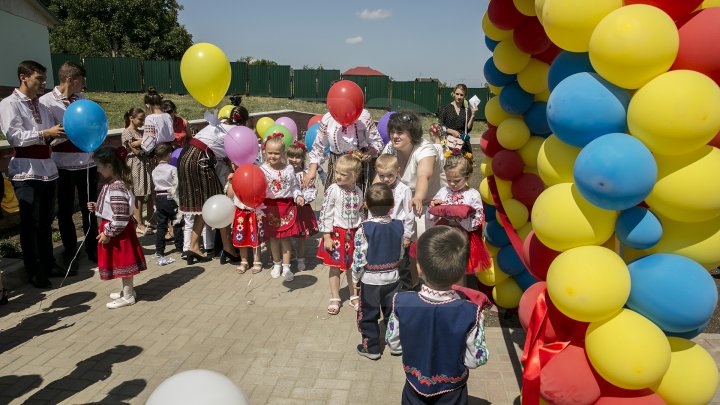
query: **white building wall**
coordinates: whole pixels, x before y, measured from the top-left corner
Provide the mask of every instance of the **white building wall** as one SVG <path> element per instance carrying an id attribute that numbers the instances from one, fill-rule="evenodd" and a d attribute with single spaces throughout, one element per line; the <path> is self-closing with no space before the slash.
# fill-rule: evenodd
<path id="1" fill-rule="evenodd" d="M 0 10 L 0 56 L 0 86 L 17 87 L 19 83 L 17 76 L 17 64 L 24 60 L 35 60 L 47 68 L 47 88 L 52 88 L 54 81 L 54 73 L 52 68 L 49 41 L 49 34 L 46 26 L 16 16 Z"/>

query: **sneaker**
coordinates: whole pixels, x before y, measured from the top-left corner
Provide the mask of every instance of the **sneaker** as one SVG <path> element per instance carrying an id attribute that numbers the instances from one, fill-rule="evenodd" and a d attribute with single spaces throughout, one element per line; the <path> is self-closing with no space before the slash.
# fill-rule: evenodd
<path id="1" fill-rule="evenodd" d="M 106 304 L 106 307 L 110 309 L 114 309 L 123 307 L 133 305 L 136 301 L 134 296 L 132 296 L 128 298 L 124 297 L 121 297 L 111 302 Z"/>
<path id="2" fill-rule="evenodd" d="M 300 272 L 305 270 L 306 269 L 305 264 L 305 259 L 303 258 L 298 258 L 297 261 L 297 270 Z"/>
<path id="3" fill-rule="evenodd" d="M 279 278 L 281 274 L 281 265 L 279 264 L 274 264 L 272 269 L 271 272 L 271 277 L 274 278 Z"/>
<path id="4" fill-rule="evenodd" d="M 380 359 L 381 355 L 380 353 L 370 353 L 366 352 L 362 345 L 358 345 L 357 348 L 357 353 L 361 356 L 365 357 L 372 360 L 376 360 Z"/>
<path id="5" fill-rule="evenodd" d="M 294 275 L 291 270 L 289 266 L 285 267 L 284 265 L 282 274 L 286 282 L 287 281 L 288 282 L 293 281 L 294 277 Z"/>

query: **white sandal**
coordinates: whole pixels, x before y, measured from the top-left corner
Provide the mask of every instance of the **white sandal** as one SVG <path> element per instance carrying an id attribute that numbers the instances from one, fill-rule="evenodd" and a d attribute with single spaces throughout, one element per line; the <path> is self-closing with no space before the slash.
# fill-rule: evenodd
<path id="1" fill-rule="evenodd" d="M 341 299 L 339 298 L 330 298 L 329 300 L 331 304 L 327 306 L 327 310 L 328 314 L 333 315 L 338 315 L 340 311 L 340 305 Z"/>
<path id="2" fill-rule="evenodd" d="M 360 297 L 356 295 L 348 297 L 350 298 L 348 302 L 350 306 L 354 308 L 355 311 L 359 311 Z M 351 301 L 356 300 L 355 304 Z"/>

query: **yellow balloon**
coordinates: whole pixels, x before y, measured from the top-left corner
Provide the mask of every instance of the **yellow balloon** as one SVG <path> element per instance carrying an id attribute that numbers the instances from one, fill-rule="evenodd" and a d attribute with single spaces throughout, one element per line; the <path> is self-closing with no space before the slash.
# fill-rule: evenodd
<path id="1" fill-rule="evenodd" d="M 698 72 L 687 70 L 678 70 L 665 73 L 655 78 L 638 90 L 632 98 L 628 108 L 628 125 L 631 134 L 638 138 L 654 153 L 666 155 L 679 155 L 695 150 L 707 144 L 720 130 L 720 88 L 712 79 Z"/>
<path id="2" fill-rule="evenodd" d="M 500 94 L 500 92 L 503 88 L 504 87 L 494 86 L 488 83 L 487 86 L 491 93 L 496 96 Z"/>
<path id="3" fill-rule="evenodd" d="M 537 161 L 540 150 L 546 138 L 539 136 L 531 136 L 526 144 L 519 149 L 518 152 L 521 157 L 523 162 L 527 168 L 537 168 Z"/>
<path id="4" fill-rule="evenodd" d="M 511 186 L 511 182 L 495 177 L 497 187 L 499 196 L 503 201 L 512 198 Z M 490 204 L 494 204 L 492 197 L 489 190 L 488 181 L 485 177 L 481 182 L 479 187 L 479 191 L 482 199 L 485 203 Z"/>
<path id="5" fill-rule="evenodd" d="M 492 158 L 488 156 L 485 156 L 482 160 L 480 164 L 481 173 L 482 173 L 484 177 L 488 177 L 492 175 L 493 175 L 492 166 Z"/>
<path id="6" fill-rule="evenodd" d="M 720 7 L 720 0 L 705 0 L 701 5 L 699 8 L 702 9 L 710 8 L 715 7 Z"/>
<path id="7" fill-rule="evenodd" d="M 492 258 L 493 258 L 497 257 L 498 251 L 499 253 L 500 248 L 495 246 L 490 243 L 486 241 L 485 243 L 489 253 Z"/>
<path id="8" fill-rule="evenodd" d="M 491 259 L 491 264 L 490 268 L 484 270 L 476 273 L 477 280 L 483 284 L 487 286 L 494 286 L 496 282 L 495 279 L 495 269 L 494 265 L 495 259 Z"/>
<path id="9" fill-rule="evenodd" d="M 504 120 L 513 116 L 504 111 L 500 105 L 498 95 L 489 99 L 485 106 L 485 112 L 486 118 L 488 123 L 497 127 Z"/>
<path id="10" fill-rule="evenodd" d="M 268 128 L 275 124 L 274 120 L 268 117 L 262 117 L 256 122 L 255 127 L 257 133 L 262 136 Z"/>
<path id="11" fill-rule="evenodd" d="M 512 37 L 512 30 L 504 30 L 496 27 L 490 20 L 486 11 L 482 18 L 482 25 L 483 31 L 487 37 L 495 41 L 501 41 Z"/>
<path id="12" fill-rule="evenodd" d="M 192 46 L 185 51 L 180 64 L 180 72 L 183 83 L 193 98 L 206 107 L 214 107 L 222 101 L 229 87 L 231 78 L 231 69 L 229 61 L 223 51 L 218 47 L 209 43 L 199 43 Z"/>
<path id="13" fill-rule="evenodd" d="M 552 261 L 547 274 L 547 290 L 552 301 L 562 313 L 571 318 L 581 322 L 597 322 L 612 316 L 620 311 L 628 299 L 630 292 L 630 273 L 622 258 L 613 251 L 601 246 L 581 246 L 564 251 Z"/>
<path id="14" fill-rule="evenodd" d="M 529 214 L 528 208 L 523 204 L 516 200 L 511 198 L 502 201 L 505 211 L 514 229 L 519 229 L 525 225 L 528 222 Z M 496 212 L 496 220 L 500 222 L 500 217 L 498 212 Z"/>
<path id="15" fill-rule="evenodd" d="M 665 217 L 659 216 L 661 222 L 663 227 L 663 233 L 659 242 L 651 248 L 645 251 L 641 251 L 639 255 L 645 255 L 653 253 L 670 253 L 685 256 L 701 264 L 706 268 L 710 269 L 720 266 L 720 231 L 720 217 L 705 222 L 689 223 L 674 221 Z M 634 253 L 630 250 L 630 254 Z"/>
<path id="16" fill-rule="evenodd" d="M 549 248 L 558 251 L 565 251 L 572 248 L 588 245 L 600 245 L 606 242 L 613 234 L 618 213 L 596 207 L 582 197 L 573 183 L 560 183 L 552 186 L 543 191 L 533 205 L 531 216 L 534 230 L 540 241 Z"/>
<path id="17" fill-rule="evenodd" d="M 535 0 L 535 5 L 534 3 L 535 9 L 535 13 L 538 19 L 542 24 L 543 22 L 542 18 L 544 3 L 545 5 L 545 0 Z"/>
<path id="18" fill-rule="evenodd" d="M 594 69 L 605 79 L 621 87 L 632 89 L 639 88 L 655 77 L 667 71 L 675 60 L 679 47 L 679 35 L 674 22 L 666 13 L 655 7 L 642 4 L 636 4 L 623 7 L 610 13 L 597 25 L 590 40 L 589 57 Z"/>
<path id="19" fill-rule="evenodd" d="M 527 16 L 531 16 L 531 17 L 536 15 L 535 8 L 535 0 L 513 0 L 516 9 L 522 14 Z"/>
<path id="20" fill-rule="evenodd" d="M 546 102 L 549 100 L 550 92 L 549 88 L 544 91 L 540 93 L 534 95 L 534 101 L 539 101 Z"/>
<path id="21" fill-rule="evenodd" d="M 645 201 L 653 211 L 674 220 L 684 222 L 704 222 L 720 216 L 720 183 L 717 179 L 717 175 L 720 171 L 720 150 L 711 146 L 704 146 L 697 150 L 680 156 L 670 156 L 656 155 L 658 174 L 655 186 Z"/>
<path id="22" fill-rule="evenodd" d="M 534 58 L 531 58 L 529 63 L 522 71 L 517 74 L 517 80 L 521 88 L 527 92 L 533 94 L 537 94 L 542 93 L 548 90 L 548 74 L 550 66 L 546 63 Z"/>
<path id="23" fill-rule="evenodd" d="M 523 292 L 522 290 L 512 278 L 508 278 L 502 281 L 498 281 L 492 291 L 493 298 L 497 306 L 508 309 L 516 308 L 518 305 Z"/>
<path id="24" fill-rule="evenodd" d="M 580 0 L 545 0 L 542 12 L 542 23 L 549 38 L 560 48 L 573 52 L 588 52 L 591 34 L 600 21 L 612 11 L 623 6 L 623 0 L 596 0 L 592 1 Z"/>
<path id="25" fill-rule="evenodd" d="M 232 105 L 224 105 L 218 112 L 218 118 L 221 119 L 226 119 L 230 118 L 230 115 L 234 107 L 236 106 Z"/>
<path id="26" fill-rule="evenodd" d="M 513 39 L 509 38 L 501 41 L 496 47 L 493 52 L 493 57 L 496 67 L 502 72 L 508 74 L 515 74 L 521 72 L 528 64 L 531 58 L 531 55 L 524 52 L 517 48 Z"/>
<path id="27" fill-rule="evenodd" d="M 528 141 L 531 135 L 529 129 L 522 118 L 515 117 L 511 117 L 504 120 L 498 125 L 497 132 L 497 139 L 500 145 L 506 149 L 513 150 L 517 150 L 523 147 Z"/>
<path id="28" fill-rule="evenodd" d="M 567 144 L 561 141 L 558 137 L 553 134 L 546 139 L 542 144 L 538 153 L 537 163 L 537 167 L 539 175 L 547 187 L 548 186 L 563 183 L 570 183 L 574 181 L 573 170 L 575 161 L 581 149 Z"/>
<path id="29" fill-rule="evenodd" d="M 659 384 L 651 388 L 669 405 L 703 405 L 711 402 L 718 386 L 718 369 L 712 356 L 701 346 L 689 340 L 675 337 L 668 337 L 671 350 L 670 366 Z"/>
<path id="30" fill-rule="evenodd" d="M 670 344 L 661 330 L 649 320 L 641 315 L 629 309 L 624 309 L 612 318 L 603 321 L 590 323 L 586 335 L 586 349 L 588 357 L 593 367 L 605 380 L 619 387 L 632 390 L 647 388 L 657 383 L 663 376 L 669 368 L 671 355 Z"/>

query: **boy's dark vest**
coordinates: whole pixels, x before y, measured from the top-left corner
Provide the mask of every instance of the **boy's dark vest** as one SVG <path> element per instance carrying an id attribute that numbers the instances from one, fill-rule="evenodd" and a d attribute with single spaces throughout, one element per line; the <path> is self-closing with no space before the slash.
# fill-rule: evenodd
<path id="1" fill-rule="evenodd" d="M 395 296 L 394 311 L 400 324 L 400 338 L 403 354 L 403 365 L 407 380 L 419 394 L 426 396 L 439 395 L 465 386 L 468 376 L 468 370 L 464 363 L 467 335 L 478 321 L 480 309 L 477 305 L 461 299 L 429 303 L 414 292 L 401 292 Z"/>
<path id="2" fill-rule="evenodd" d="M 372 221 L 367 221 L 362 224 L 363 231 L 368 243 L 367 256 L 366 254 L 367 265 L 365 271 L 369 273 L 381 273 L 394 271 L 398 269 L 398 265 L 401 259 L 401 247 L 404 230 L 401 220 L 393 220 L 388 223 L 380 223 Z"/>

